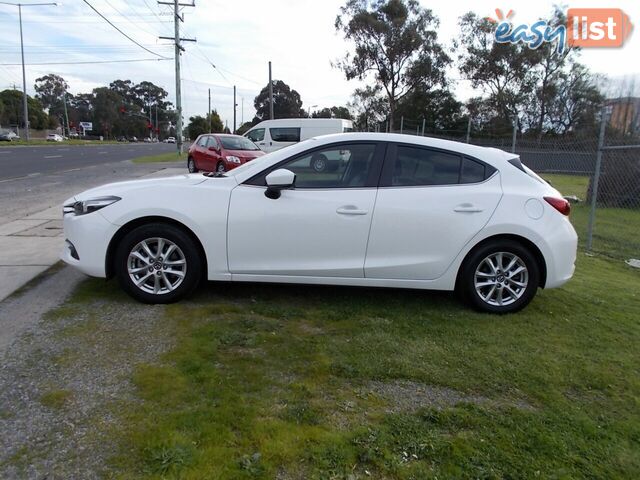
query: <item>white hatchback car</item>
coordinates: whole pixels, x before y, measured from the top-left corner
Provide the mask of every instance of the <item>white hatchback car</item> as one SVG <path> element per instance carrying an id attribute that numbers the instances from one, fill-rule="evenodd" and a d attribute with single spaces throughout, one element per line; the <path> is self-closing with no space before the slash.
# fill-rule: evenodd
<path id="1" fill-rule="evenodd" d="M 472 306 L 484 311 L 502 313 L 517 311 L 529 303 L 539 288 L 560 287 L 573 276 L 578 238 L 568 218 L 570 206 L 560 193 L 526 167 L 517 156 L 500 150 L 436 139 L 389 134 L 348 133 L 318 137 L 275 152 L 223 174 L 195 174 L 116 183 L 89 190 L 65 202 L 64 210 L 65 245 L 61 258 L 90 276 L 105 277 L 117 276 L 125 291 L 142 302 L 165 303 L 176 301 L 193 291 L 203 277 L 215 281 L 271 282 L 410 288 L 460 291 Z M 320 172 L 312 167 L 315 157 L 342 158 L 333 171 Z"/>

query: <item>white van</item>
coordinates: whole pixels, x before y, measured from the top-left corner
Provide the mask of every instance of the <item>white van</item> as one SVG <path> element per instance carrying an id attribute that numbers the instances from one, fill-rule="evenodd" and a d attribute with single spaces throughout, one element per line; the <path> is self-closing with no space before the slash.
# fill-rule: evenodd
<path id="1" fill-rule="evenodd" d="M 279 119 L 262 121 L 243 135 L 252 141 L 262 150 L 268 153 L 310 138 L 323 135 L 349 132 L 353 131 L 353 124 L 351 120 L 335 119 L 290 118 L 292 119 Z"/>

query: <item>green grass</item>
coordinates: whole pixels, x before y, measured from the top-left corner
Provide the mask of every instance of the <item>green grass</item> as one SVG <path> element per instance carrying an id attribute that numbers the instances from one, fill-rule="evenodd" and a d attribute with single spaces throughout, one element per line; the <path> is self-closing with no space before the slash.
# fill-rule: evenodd
<path id="1" fill-rule="evenodd" d="M 172 330 L 175 346 L 158 363 L 139 366 L 133 378 L 137 401 L 122 401 L 115 412 L 122 426 L 111 434 L 121 452 L 111 462 L 115 478 L 183 479 L 250 478 L 312 479 L 317 478 L 639 478 L 640 465 L 640 272 L 610 259 L 580 255 L 575 278 L 562 289 L 541 291 L 529 307 L 517 315 L 495 316 L 476 313 L 460 305 L 452 295 L 419 291 L 245 284 L 208 284 L 191 300 L 157 309 Z M 82 311 L 91 310 L 93 297 L 105 302 L 129 302 L 113 282 L 85 281 L 68 304 Z"/>
<path id="2" fill-rule="evenodd" d="M 640 209 L 610 208 L 597 207 L 596 211 L 593 236 L 593 251 L 618 259 L 640 258 Z M 572 205 L 571 220 L 579 236 L 581 247 L 585 247 L 590 209 L 590 205 L 586 204 L 589 176 L 579 176 L 555 174 L 545 174 L 542 176 L 564 195 L 574 195 L 581 199 L 581 203 Z"/>
<path id="3" fill-rule="evenodd" d="M 58 389 L 48 391 L 41 395 L 40 399 L 40 403 L 45 406 L 54 409 L 60 409 L 64 407 L 70 401 L 73 396 L 72 392 L 68 390 Z"/>
<path id="4" fill-rule="evenodd" d="M 139 157 L 133 160 L 134 163 L 149 163 L 172 162 L 182 161 L 186 162 L 187 157 L 186 152 L 179 156 L 177 152 L 168 152 L 168 153 Z"/>

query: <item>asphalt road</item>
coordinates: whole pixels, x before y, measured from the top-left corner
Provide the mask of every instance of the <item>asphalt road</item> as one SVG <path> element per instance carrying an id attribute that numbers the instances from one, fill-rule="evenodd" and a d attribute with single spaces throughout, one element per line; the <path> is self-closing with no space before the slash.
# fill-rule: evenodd
<path id="1" fill-rule="evenodd" d="M 5 180 L 31 176 L 61 173 L 66 171 L 133 159 L 140 157 L 171 152 L 176 150 L 176 146 L 172 144 L 156 143 L 157 144 L 135 143 L 83 145 L 19 146 L 7 147 L 0 143 L 0 181 Z"/>

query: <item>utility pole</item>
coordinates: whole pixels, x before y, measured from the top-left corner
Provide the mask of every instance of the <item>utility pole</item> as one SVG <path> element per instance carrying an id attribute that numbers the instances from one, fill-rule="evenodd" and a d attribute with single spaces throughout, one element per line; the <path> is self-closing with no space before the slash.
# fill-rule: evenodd
<path id="1" fill-rule="evenodd" d="M 234 84 L 233 89 L 233 101 L 234 105 L 233 112 L 233 128 L 231 133 L 235 134 L 236 130 L 236 120 L 237 110 L 236 91 L 236 87 Z"/>
<path id="2" fill-rule="evenodd" d="M 244 123 L 244 99 L 245 98 L 241 97 L 241 127 Z"/>
<path id="3" fill-rule="evenodd" d="M 177 121 L 176 122 L 177 150 L 180 156 L 183 150 L 183 137 L 182 114 L 181 91 L 180 64 L 180 52 L 185 50 L 180 43 L 184 41 L 196 42 L 196 39 L 180 38 L 180 22 L 184 22 L 184 17 L 179 14 L 180 7 L 195 7 L 195 3 L 187 4 L 179 3 L 179 0 L 175 0 L 171 2 L 165 1 L 158 1 L 158 4 L 165 5 L 170 5 L 174 7 L 174 37 L 159 37 L 160 39 L 173 40 L 175 45 L 174 53 L 175 61 L 176 104 Z"/>
<path id="4" fill-rule="evenodd" d="M 208 117 L 209 129 L 209 133 L 212 133 L 212 125 L 211 106 L 211 90 L 209 87 L 208 92 Z"/>
<path id="5" fill-rule="evenodd" d="M 470 143 L 471 124 L 471 115 L 469 115 L 467 128 L 466 137 L 466 143 Z"/>
<path id="6" fill-rule="evenodd" d="M 270 119 L 274 119 L 274 104 L 273 93 L 272 72 L 272 66 L 271 61 L 268 62 L 269 70 L 269 89 L 268 87 L 269 95 L 269 112 L 270 116 L 269 117 Z"/>
<path id="7" fill-rule="evenodd" d="M 66 96 L 67 94 L 66 89 L 63 93 L 63 97 L 64 113 L 66 125 L 67 133 L 66 137 L 67 135 L 68 138 L 70 134 L 69 117 L 68 119 L 67 101 Z M 63 131 L 63 138 L 64 136 L 64 129 Z"/>
<path id="8" fill-rule="evenodd" d="M 22 75 L 23 79 L 23 112 L 25 132 L 25 137 L 28 142 L 30 138 L 29 127 L 26 82 L 25 64 L 24 55 L 23 30 L 22 23 L 22 17 L 21 10 L 23 6 L 27 7 L 34 6 L 57 6 L 57 3 L 52 2 L 44 3 L 28 3 L 28 4 L 0 1 L 0 4 L 3 4 L 18 7 L 21 50 Z"/>

